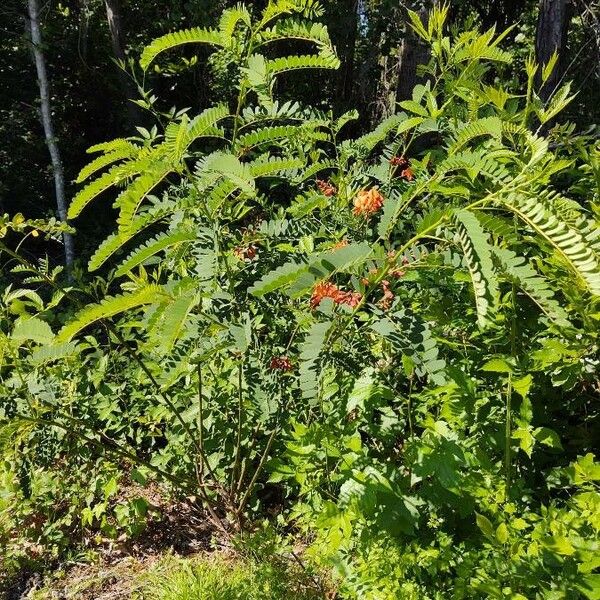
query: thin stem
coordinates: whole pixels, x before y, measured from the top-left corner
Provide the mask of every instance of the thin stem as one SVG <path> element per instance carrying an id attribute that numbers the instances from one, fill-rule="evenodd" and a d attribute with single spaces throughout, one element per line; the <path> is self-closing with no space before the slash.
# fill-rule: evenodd
<path id="1" fill-rule="evenodd" d="M 511 412 L 512 408 L 512 373 L 508 373 L 508 377 L 506 397 L 505 433 L 505 455 L 504 459 L 506 495 L 507 500 L 510 492 L 512 464 L 512 454 L 511 450 L 512 434 Z"/>
<path id="2" fill-rule="evenodd" d="M 235 450 L 235 458 L 232 472 L 230 485 L 231 493 L 235 493 L 235 488 L 236 476 L 240 467 L 242 448 L 241 442 L 243 419 L 243 366 L 241 361 L 238 365 L 238 417 Z"/>
<path id="3" fill-rule="evenodd" d="M 237 101 L 236 110 L 234 116 L 234 125 L 231 143 L 233 148 L 233 146 L 237 140 L 237 138 L 240 126 L 240 116 L 245 98 L 246 94 L 246 87 L 243 78 L 240 82 L 240 89 Z M 252 54 L 254 47 L 253 43 L 254 31 L 251 27 L 248 31 L 249 37 L 247 40 L 248 46 L 244 59 L 244 66 L 247 66 L 249 58 Z M 258 28 L 260 30 L 260 24 Z"/>
<path id="4" fill-rule="evenodd" d="M 163 392 L 161 387 L 156 380 L 145 363 L 143 361 L 136 350 L 130 347 L 126 342 L 119 331 L 110 321 L 106 321 L 105 324 L 117 338 L 124 348 L 139 366 L 146 375 L 154 387 L 165 403 L 172 412 L 180 424 L 186 434 L 195 446 L 197 451 L 199 451 L 198 443 L 188 423 L 185 422 L 180 412 L 168 396 Z"/>
<path id="5" fill-rule="evenodd" d="M 206 468 L 206 472 L 213 480 L 214 484 L 225 497 L 226 491 L 220 483 L 209 462 L 204 449 L 204 417 L 203 388 L 203 382 L 201 365 L 199 362 L 197 367 L 198 379 L 198 441 L 200 464 L 200 474 L 204 483 L 204 467 Z"/>
<path id="6" fill-rule="evenodd" d="M 272 432 L 269 437 L 263 454 L 243 497 L 239 503 L 237 511 L 238 515 L 241 515 L 245 507 L 249 497 L 260 474 L 262 471 L 265 462 L 269 454 L 276 435 L 278 430 L 277 426 Z"/>
<path id="7" fill-rule="evenodd" d="M 240 473 L 232 495 L 237 495 L 241 489 L 246 472 L 249 458 L 248 457 L 252 455 L 258 441 L 258 435 L 261 425 L 262 424 L 258 423 L 253 430 L 250 443 L 245 454 L 246 454 L 241 463 Z"/>
<path id="8" fill-rule="evenodd" d="M 202 375 L 201 364 L 199 361 L 197 366 L 198 386 L 198 421 L 197 425 L 198 429 L 198 447 L 199 455 L 197 461 L 199 460 L 199 474 L 201 479 L 203 479 L 204 469 L 204 449 L 203 430 L 204 426 L 203 421 L 203 396 Z"/>
<path id="9" fill-rule="evenodd" d="M 512 373 L 509 371 L 507 384 L 505 426 L 505 452 L 504 463 L 505 472 L 506 498 L 508 499 L 510 491 L 512 470 L 512 457 L 511 453 L 512 433 Z M 510 351 L 513 358 L 516 356 L 516 338 L 517 332 L 516 311 L 517 307 L 516 302 L 516 295 L 517 291 L 515 282 L 513 280 L 511 294 L 512 310 L 510 336 Z M 516 232 L 517 224 L 516 217 L 513 215 L 513 225 Z"/>
<path id="10" fill-rule="evenodd" d="M 408 404 L 407 408 L 408 414 L 408 418 L 409 430 L 410 438 L 412 439 L 414 435 L 413 427 L 412 410 L 412 402 L 413 380 L 412 374 L 409 380 L 409 385 Z"/>

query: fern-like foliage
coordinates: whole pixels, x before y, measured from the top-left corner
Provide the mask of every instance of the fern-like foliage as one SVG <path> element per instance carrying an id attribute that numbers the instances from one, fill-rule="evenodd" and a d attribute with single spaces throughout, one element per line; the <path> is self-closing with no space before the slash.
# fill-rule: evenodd
<path id="1" fill-rule="evenodd" d="M 223 47 L 222 35 L 219 31 L 212 29 L 206 29 L 198 27 L 179 31 L 162 36 L 153 41 L 150 45 L 145 48 L 140 59 L 140 65 L 143 70 L 147 70 L 150 65 L 156 58 L 161 53 L 186 44 L 207 44 L 212 46 Z"/>
<path id="2" fill-rule="evenodd" d="M 256 192 L 256 183 L 249 164 L 241 162 L 237 156 L 223 151 L 218 151 L 209 155 L 197 164 L 196 171 L 199 177 L 198 185 L 202 187 L 208 187 L 215 184 L 221 179 L 225 179 L 245 193 L 252 197 Z"/>
<path id="3" fill-rule="evenodd" d="M 108 152 L 106 152 L 92 161 L 81 170 L 76 179 L 76 183 L 81 183 L 98 171 L 114 163 L 122 160 L 134 158 L 139 153 L 139 147 L 133 143 L 123 140 L 122 144 Z"/>
<path id="4" fill-rule="evenodd" d="M 515 284 L 519 286 L 540 308 L 547 316 L 561 326 L 570 326 L 567 313 L 555 298 L 554 293 L 547 280 L 541 275 L 527 262 L 525 258 L 506 248 L 493 247 L 492 251 L 494 256 L 500 264 L 501 268 Z"/>
<path id="5" fill-rule="evenodd" d="M 152 331 L 150 342 L 158 353 L 162 355 L 166 355 L 172 351 L 175 345 L 184 332 L 190 313 L 199 301 L 199 297 L 197 293 L 194 289 L 189 290 L 185 290 L 178 296 L 172 299 L 169 298 L 168 304 L 163 308 L 160 319 Z"/>
<path id="6" fill-rule="evenodd" d="M 54 335 L 48 323 L 36 317 L 32 317 L 24 319 L 19 319 L 15 324 L 11 337 L 13 340 L 20 341 L 26 341 L 30 340 L 42 344 L 48 344 L 53 340 Z"/>
<path id="7" fill-rule="evenodd" d="M 310 165 L 305 169 L 301 173 L 298 178 L 298 182 L 306 181 L 313 178 L 318 174 L 323 171 L 335 167 L 335 163 L 331 160 L 326 159 L 320 160 Z"/>
<path id="8" fill-rule="evenodd" d="M 491 316 L 496 309 L 499 291 L 497 276 L 494 269 L 489 238 L 474 214 L 465 210 L 455 211 L 457 227 L 456 237 L 462 248 L 466 264 L 470 274 L 475 297 L 478 324 L 483 328 L 489 324 Z"/>
<path id="9" fill-rule="evenodd" d="M 89 184 L 76 194 L 71 203 L 68 210 L 68 219 L 75 219 L 91 201 L 98 196 L 118 183 L 125 180 L 128 174 L 116 166 Z"/>
<path id="10" fill-rule="evenodd" d="M 324 13 L 320 3 L 316 0 L 272 0 L 268 2 L 257 29 L 263 30 L 269 23 L 286 15 L 297 14 L 309 18 L 319 17 Z"/>
<path id="11" fill-rule="evenodd" d="M 326 27 L 320 23 L 312 23 L 294 18 L 281 19 L 275 26 L 261 30 L 257 48 L 264 45 L 284 40 L 298 40 L 313 43 L 321 48 L 328 48 L 331 43 L 328 31 Z"/>
<path id="12" fill-rule="evenodd" d="M 298 169 L 304 166 L 304 162 L 299 158 L 287 158 L 271 157 L 266 155 L 250 163 L 250 171 L 253 177 L 272 177 L 277 175 L 282 176 L 287 174 L 291 171 Z"/>
<path id="13" fill-rule="evenodd" d="M 235 33 L 236 29 L 240 24 L 244 25 L 246 29 L 250 29 L 252 25 L 250 12 L 242 3 L 224 11 L 219 21 L 219 31 L 221 38 L 221 42 L 223 46 L 233 49 L 235 44 Z"/>
<path id="14" fill-rule="evenodd" d="M 303 69 L 336 69 L 340 67 L 340 62 L 336 55 L 332 51 L 325 53 L 326 52 L 316 55 L 294 55 L 268 60 L 266 64 L 269 75 L 274 76 L 291 71 Z"/>
<path id="15" fill-rule="evenodd" d="M 121 263 L 117 269 L 116 274 L 118 276 L 124 275 L 145 261 L 166 249 L 186 242 L 190 242 L 196 239 L 196 233 L 188 231 L 173 231 L 160 234 L 137 248 L 129 255 L 125 261 Z"/>
<path id="16" fill-rule="evenodd" d="M 176 206 L 173 202 L 169 203 L 163 203 L 137 216 L 130 224 L 126 230 L 120 230 L 112 234 L 105 239 L 96 250 L 90 259 L 88 266 L 89 271 L 94 271 L 100 268 L 105 262 L 138 234 L 154 224 L 164 219 L 171 214 L 175 210 Z"/>
<path id="17" fill-rule="evenodd" d="M 291 71 L 307 69 L 338 69 L 340 62 L 331 47 L 321 48 L 321 53 L 314 55 L 290 55 L 267 60 L 263 55 L 256 53 L 248 57 L 247 64 L 243 69 L 245 76 L 246 86 L 255 91 L 261 104 L 267 108 L 273 108 L 273 90 L 276 76 Z"/>
<path id="18" fill-rule="evenodd" d="M 374 149 L 376 145 L 384 141 L 402 122 L 406 120 L 406 115 L 402 113 L 395 114 L 382 121 L 373 131 L 362 136 L 354 141 L 352 144 L 367 152 L 371 152 Z"/>
<path id="19" fill-rule="evenodd" d="M 205 110 L 193 119 L 189 123 L 185 137 L 184 147 L 187 150 L 191 144 L 199 138 L 208 136 L 212 137 L 216 134 L 221 134 L 225 131 L 214 128 L 218 123 L 229 116 L 229 110 L 227 106 L 222 103 L 214 107 L 211 107 Z"/>
<path id="20" fill-rule="evenodd" d="M 114 205 L 119 209 L 119 214 L 117 222 L 121 230 L 126 230 L 131 227 L 135 216 L 140 206 L 144 200 L 152 191 L 157 186 L 163 181 L 172 170 L 171 164 L 165 162 L 157 164 L 150 170 L 141 175 L 119 195 Z"/>
<path id="21" fill-rule="evenodd" d="M 316 131 L 316 125 L 312 123 L 304 125 L 289 125 L 265 126 L 239 136 L 235 143 L 235 147 L 241 155 L 258 146 L 275 146 L 282 140 L 306 139 L 307 140 L 324 140 L 328 139 L 328 133 Z"/>
<path id="22" fill-rule="evenodd" d="M 503 199 L 503 203 L 551 245 L 580 278 L 592 294 L 600 295 L 600 265 L 592 247 L 581 232 L 558 218 L 552 206 L 552 196 L 543 201 L 538 197 L 514 193 Z"/>
<path id="23" fill-rule="evenodd" d="M 421 377 L 427 377 L 436 385 L 444 385 L 446 378 L 445 372 L 446 362 L 440 357 L 437 343 L 431 332 L 429 325 L 417 315 L 411 312 L 402 310 L 375 322 L 372 326 L 372 330 L 392 343 L 394 350 L 411 358 L 416 366 L 416 374 Z"/>
<path id="24" fill-rule="evenodd" d="M 498 140 L 502 134 L 502 120 L 498 117 L 488 117 L 479 119 L 461 125 L 452 137 L 452 141 L 448 150 L 449 155 L 455 154 L 466 145 L 477 138 L 485 136 L 491 136 Z"/>
<path id="25" fill-rule="evenodd" d="M 296 132 L 299 128 L 291 125 L 269 126 L 241 135 L 236 141 L 236 148 L 244 152 L 257 146 L 285 139 Z"/>
<path id="26" fill-rule="evenodd" d="M 112 297 L 107 297 L 98 304 L 93 304 L 88 306 L 83 309 L 67 324 L 58 333 L 56 339 L 57 343 L 69 342 L 78 333 L 82 330 L 97 322 L 131 310 L 146 305 L 152 304 L 161 300 L 165 295 L 164 289 L 157 285 L 148 285 L 138 290 L 130 293 Z"/>
<path id="27" fill-rule="evenodd" d="M 312 405 L 316 404 L 319 396 L 321 355 L 322 355 L 326 346 L 327 335 L 333 325 L 331 321 L 315 322 L 307 333 L 300 347 L 299 383 L 303 399 L 307 402 Z"/>
<path id="28" fill-rule="evenodd" d="M 488 149 L 478 149 L 473 151 L 468 150 L 460 151 L 455 154 L 447 156 L 439 165 L 436 172 L 438 178 L 453 173 L 466 175 L 470 181 L 474 181 L 477 177 L 482 176 L 489 178 L 493 183 L 502 185 L 514 178 L 511 172 L 501 161 L 507 157 L 492 152 Z"/>
<path id="29" fill-rule="evenodd" d="M 266 275 L 249 288 L 249 292 L 255 296 L 260 297 L 266 294 L 280 289 L 289 286 L 308 270 L 308 264 L 303 262 L 291 261 L 283 265 L 272 270 Z"/>
<path id="30" fill-rule="evenodd" d="M 44 345 L 36 348 L 28 358 L 28 362 L 33 366 L 39 367 L 56 361 L 60 361 L 66 358 L 74 355 L 81 349 L 75 341 L 59 343 L 53 342 L 49 345 Z"/>

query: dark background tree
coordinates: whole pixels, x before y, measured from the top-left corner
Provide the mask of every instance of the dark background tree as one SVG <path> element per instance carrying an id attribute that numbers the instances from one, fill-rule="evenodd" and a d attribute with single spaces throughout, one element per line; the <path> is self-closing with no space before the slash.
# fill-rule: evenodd
<path id="1" fill-rule="evenodd" d="M 555 53 L 559 54 L 556 66 L 547 81 L 542 86 L 539 77 L 537 81 L 540 88 L 540 95 L 544 101 L 549 99 L 563 77 L 567 65 L 568 57 L 566 50 L 569 28 L 573 10 L 573 5 L 570 0 L 540 0 L 535 42 L 536 60 L 541 66 L 549 63 Z"/>
<path id="2" fill-rule="evenodd" d="M 40 115 L 47 147 L 51 159 L 57 211 L 62 222 L 67 222 L 67 201 L 65 196 L 64 171 L 61 155 L 54 131 L 54 124 L 52 114 L 52 106 L 50 98 L 50 85 L 47 72 L 39 19 L 39 0 L 28 0 L 28 10 L 27 17 L 28 27 L 38 83 L 40 100 Z M 75 258 L 72 233 L 65 232 L 63 236 L 65 251 L 65 263 L 71 269 Z"/>
<path id="3" fill-rule="evenodd" d="M 136 61 L 144 44 L 158 35 L 178 28 L 211 24 L 223 8 L 235 4 L 235 0 L 159 0 L 151 3 L 140 0 L 52 0 L 44 3 L 40 17 L 46 62 L 52 81 L 51 105 L 56 137 L 63 154 L 67 200 L 76 190 L 73 180 L 86 159 L 85 149 L 94 143 L 119 136 L 137 135 L 134 125 L 152 126 L 153 117 L 128 100 L 138 94 Z M 428 59 L 408 26 L 406 8 L 425 13 L 432 0 L 325 0 L 325 19 L 343 64 L 337 78 L 316 81 L 308 74 L 300 91 L 307 101 L 332 100 L 340 113 L 348 106 L 359 106 L 363 117 L 358 126 L 366 128 L 376 119 L 395 111 L 396 101 L 407 98 L 416 80 L 416 65 Z M 574 89 L 581 92 L 568 111 L 582 128 L 597 119 L 600 102 L 600 30 L 598 0 L 503 0 L 452 0 L 449 14 L 456 25 L 472 19 L 483 27 L 503 28 L 515 24 L 509 38 L 516 55 L 512 78 L 522 77 L 521 65 L 528 54 L 536 52 L 539 62 L 546 63 L 556 48 L 561 54 L 557 69 L 542 91 L 546 99 L 561 78 L 574 80 Z M 33 218 L 56 212 L 53 185 L 53 174 L 39 116 L 39 92 L 26 36 L 26 0 L 8 0 L 0 10 L 0 211 L 11 213 L 22 212 Z M 168 110 L 171 106 L 203 108 L 214 100 L 208 91 L 216 76 L 203 50 L 191 48 L 170 56 L 160 73 L 152 72 L 143 85 L 162 99 L 161 109 Z M 93 221 L 78 221 L 77 254 L 85 257 L 88 245 L 103 234 L 103 223 L 111 213 L 109 200 L 95 213 Z M 265 3 L 257 0 L 251 3 L 257 10 Z M 197 61 L 183 61 L 197 55 Z M 126 65 L 128 73 L 116 65 Z"/>

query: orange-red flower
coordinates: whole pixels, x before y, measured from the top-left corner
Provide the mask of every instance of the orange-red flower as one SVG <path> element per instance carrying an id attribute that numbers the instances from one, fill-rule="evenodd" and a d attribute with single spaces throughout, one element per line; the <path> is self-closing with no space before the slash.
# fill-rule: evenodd
<path id="1" fill-rule="evenodd" d="M 400 176 L 408 181 L 412 181 L 414 178 L 414 174 L 411 168 L 408 167 L 402 171 Z"/>
<path id="2" fill-rule="evenodd" d="M 288 357 L 284 356 L 280 356 L 276 357 L 272 357 L 270 363 L 270 368 L 273 370 L 280 370 L 286 372 L 293 370 L 293 366 L 291 362 Z"/>
<path id="3" fill-rule="evenodd" d="M 236 247 L 234 250 L 234 255 L 239 259 L 243 261 L 250 261 L 254 259 L 258 253 L 258 249 L 256 245 L 253 244 L 246 247 Z"/>
<path id="4" fill-rule="evenodd" d="M 322 180 L 317 179 L 316 182 L 317 186 L 323 195 L 327 197 L 331 197 L 337 193 L 337 189 L 328 181 Z"/>
<path id="5" fill-rule="evenodd" d="M 396 166 L 401 168 L 402 169 L 409 167 L 409 161 L 406 157 L 402 156 L 393 156 L 389 161 L 392 166 Z"/>
<path id="6" fill-rule="evenodd" d="M 390 289 L 390 284 L 388 280 L 382 280 L 381 283 L 383 291 L 383 296 L 379 303 L 381 307 L 385 310 L 389 309 L 395 296 Z"/>
<path id="7" fill-rule="evenodd" d="M 390 159 L 390 164 L 399 168 L 400 170 L 400 176 L 408 181 L 412 181 L 414 178 L 414 174 L 410 166 L 410 160 L 403 156 L 395 156 Z"/>
<path id="8" fill-rule="evenodd" d="M 333 284 L 329 282 L 323 281 L 318 283 L 314 286 L 310 301 L 310 306 L 312 310 L 318 307 L 321 301 L 326 298 L 334 298 L 338 292 L 339 288 Z"/>
<path id="9" fill-rule="evenodd" d="M 354 309 L 362 299 L 362 294 L 355 292 L 348 292 L 342 290 L 337 286 L 327 281 L 316 283 L 311 296 L 310 303 L 311 310 L 317 308 L 322 300 L 326 298 L 330 298 L 337 304 L 345 304 Z"/>
<path id="10" fill-rule="evenodd" d="M 337 304 L 345 304 L 352 308 L 356 308 L 362 300 L 362 294 L 358 292 L 341 292 L 336 299 L 334 299 Z"/>
<path id="11" fill-rule="evenodd" d="M 337 242 L 333 245 L 333 249 L 340 249 L 345 247 L 348 246 L 349 243 L 347 239 L 343 239 Z"/>
<path id="12" fill-rule="evenodd" d="M 369 216 L 379 211 L 383 205 L 384 201 L 384 198 L 377 188 L 370 188 L 372 189 L 359 191 L 354 200 L 353 214 L 357 216 L 362 215 Z"/>

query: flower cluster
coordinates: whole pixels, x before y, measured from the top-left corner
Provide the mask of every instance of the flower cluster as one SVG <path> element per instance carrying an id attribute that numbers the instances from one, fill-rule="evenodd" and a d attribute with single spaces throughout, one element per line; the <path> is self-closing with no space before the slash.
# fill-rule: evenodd
<path id="1" fill-rule="evenodd" d="M 324 281 L 315 285 L 310 301 L 310 307 L 313 309 L 317 308 L 322 300 L 326 298 L 330 298 L 337 304 L 344 304 L 354 308 L 359 304 L 362 299 L 362 294 L 355 292 L 348 292 L 342 290 L 332 283 Z"/>
<path id="2" fill-rule="evenodd" d="M 402 169 L 408 168 L 410 165 L 409 159 L 403 156 L 393 156 L 389 161 L 392 166 L 396 166 Z"/>
<path id="3" fill-rule="evenodd" d="M 337 242 L 333 245 L 333 249 L 340 249 L 345 247 L 348 246 L 349 243 L 347 239 L 343 239 Z"/>
<path id="4" fill-rule="evenodd" d="M 286 372 L 293 370 L 293 366 L 289 358 L 285 356 L 277 356 L 271 358 L 270 365 L 270 369 L 274 370 L 278 370 Z"/>
<path id="5" fill-rule="evenodd" d="M 394 268 L 389 271 L 390 276 L 397 278 L 401 278 L 407 273 L 404 269 Z M 392 262 L 395 258 L 395 254 L 393 250 L 388 253 L 388 257 Z M 402 259 L 402 265 L 407 265 L 410 261 L 405 255 Z"/>
<path id="6" fill-rule="evenodd" d="M 383 296 L 379 302 L 379 306 L 385 310 L 389 309 L 395 296 L 390 288 L 390 284 L 389 280 L 383 280 L 380 282 L 383 292 Z M 370 285 L 372 278 L 377 276 L 379 272 L 378 269 L 374 268 L 369 271 L 368 277 L 364 277 L 362 280 L 363 285 L 367 286 Z M 394 272 L 390 272 L 390 275 L 395 276 Z"/>
<path id="7" fill-rule="evenodd" d="M 334 196 L 337 192 L 337 188 L 327 181 L 317 179 L 316 182 L 317 186 L 322 194 L 328 197 Z"/>
<path id="8" fill-rule="evenodd" d="M 234 250 L 234 254 L 239 260 L 246 261 L 250 261 L 254 259 L 258 253 L 258 249 L 256 245 L 252 244 L 246 247 L 236 247 Z"/>
<path id="9" fill-rule="evenodd" d="M 391 306 L 392 302 L 395 297 L 393 293 L 390 288 L 390 282 L 387 280 L 382 280 L 381 283 L 383 291 L 383 296 L 379 303 L 379 304 L 384 310 L 388 310 Z"/>
<path id="10" fill-rule="evenodd" d="M 408 181 L 412 181 L 414 178 L 414 174 L 410 166 L 410 161 L 406 157 L 402 156 L 395 156 L 390 159 L 390 164 L 399 168 L 400 172 L 400 176 Z"/>
<path id="11" fill-rule="evenodd" d="M 377 188 L 370 188 L 372 189 L 359 191 L 354 200 L 353 214 L 357 216 L 362 215 L 369 216 L 379 211 L 383 205 L 384 201 L 384 198 Z"/>

